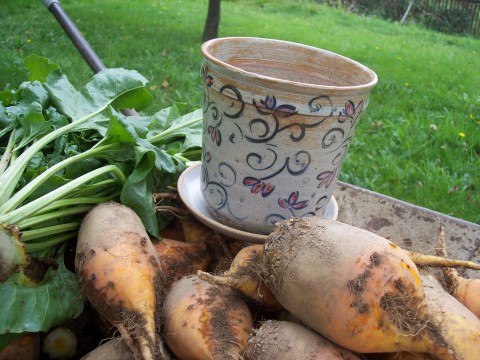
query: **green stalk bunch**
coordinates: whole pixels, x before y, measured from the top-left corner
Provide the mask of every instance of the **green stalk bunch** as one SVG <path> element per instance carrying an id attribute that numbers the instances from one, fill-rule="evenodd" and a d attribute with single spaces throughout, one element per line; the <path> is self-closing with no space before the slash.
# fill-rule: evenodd
<path id="1" fill-rule="evenodd" d="M 123 69 L 107 69 L 97 74 L 78 92 L 56 65 L 38 56 L 30 56 L 24 61 L 30 78 L 16 89 L 8 89 L 0 92 L 0 303 L 7 305 L 0 316 L 0 348 L 17 335 L 26 332 L 45 331 L 67 319 L 77 316 L 84 306 L 74 274 L 63 265 L 63 256 L 69 242 L 75 239 L 83 216 L 96 204 L 114 200 L 130 207 L 139 215 L 149 233 L 155 237 L 167 220 L 161 218 L 155 213 L 153 193 L 173 184 L 188 161 L 200 160 L 202 113 L 200 109 L 181 116 L 181 105 L 177 104 L 149 116 L 124 116 L 119 109 L 134 108 L 139 112 L 151 103 L 151 95 L 146 89 L 147 80 L 137 72 Z M 32 263 L 52 261 L 57 261 L 57 267 L 49 268 L 40 276 L 31 277 L 29 269 Z"/>

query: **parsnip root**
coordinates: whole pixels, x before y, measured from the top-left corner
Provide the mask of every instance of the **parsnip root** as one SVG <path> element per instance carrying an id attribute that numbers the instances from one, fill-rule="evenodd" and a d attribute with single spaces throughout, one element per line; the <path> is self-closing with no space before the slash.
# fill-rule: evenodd
<path id="1" fill-rule="evenodd" d="M 469 279 L 461 276 L 455 268 L 445 268 L 442 269 L 448 292 L 451 294 L 471 311 L 478 317 L 480 318 L 480 278 L 475 278 Z M 448 259 L 448 255 L 446 249 L 446 243 L 444 229 L 442 225 L 439 230 L 437 252 L 438 255 Z"/>
<path id="2" fill-rule="evenodd" d="M 166 297 L 163 308 L 163 332 L 166 343 L 179 360 L 240 359 L 245 349 L 246 343 L 253 326 L 252 316 L 245 302 L 229 288 L 213 285 L 200 279 L 195 275 L 183 278 L 174 284 L 171 290 Z"/>
<path id="3" fill-rule="evenodd" d="M 285 321 L 268 320 L 262 323 L 260 327 L 254 331 L 248 341 L 244 356 L 244 360 L 295 360 L 299 359 L 318 360 L 360 360 L 359 357 L 350 351 L 337 346 L 313 331 L 301 325 Z"/>
<path id="4" fill-rule="evenodd" d="M 480 270 L 480 264 L 470 261 L 455 259 L 451 259 L 439 256 L 430 255 L 407 251 L 408 254 L 417 266 L 426 266 L 448 268 L 462 268 L 476 270 Z"/>
<path id="5" fill-rule="evenodd" d="M 235 257 L 232 262 L 229 269 L 222 274 L 217 276 L 201 271 L 198 272 L 198 276 L 202 279 L 216 285 L 224 285 L 239 291 L 245 295 L 257 305 L 264 310 L 279 310 L 281 306 L 267 287 L 262 279 L 261 270 L 259 266 L 260 260 L 263 253 L 263 246 L 259 244 L 255 244 L 246 247 L 240 250 Z"/>
<path id="6" fill-rule="evenodd" d="M 150 360 L 167 357 L 158 353 L 161 348 L 161 340 L 156 333 L 156 307 L 163 293 L 163 277 L 158 256 L 139 217 L 130 208 L 114 202 L 109 202 L 95 207 L 87 214 L 79 230 L 75 262 L 75 270 L 82 289 L 91 304 L 103 318 L 116 327 L 136 357 L 140 359 Z"/>

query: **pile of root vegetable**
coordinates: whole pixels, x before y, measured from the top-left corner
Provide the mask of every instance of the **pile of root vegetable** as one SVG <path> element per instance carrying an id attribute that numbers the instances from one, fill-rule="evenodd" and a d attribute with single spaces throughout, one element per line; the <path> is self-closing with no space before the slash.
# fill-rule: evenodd
<path id="1" fill-rule="evenodd" d="M 447 259 L 443 229 L 439 227 L 439 257 L 429 257 L 404 250 L 392 241 L 350 225 L 318 218 L 292 219 L 278 223 L 265 244 L 251 244 L 224 237 L 196 221 L 178 200 L 175 191 L 165 193 L 191 161 L 201 160 L 202 109 L 185 114 L 180 103 L 147 116 L 128 117 L 119 110 L 132 107 L 139 111 L 150 105 L 151 97 L 146 88 L 147 80 L 137 72 L 123 69 L 108 69 L 95 75 L 80 91 L 75 88 L 57 65 L 44 58 L 29 56 L 24 60 L 29 79 L 17 87 L 0 90 L 0 305 L 0 360 L 107 359 L 371 359 L 477 359 L 480 352 L 479 279 L 461 278 L 453 266 L 480 268 L 479 264 Z M 435 269 L 436 277 L 424 270 Z"/>
<path id="2" fill-rule="evenodd" d="M 74 259 L 75 273 L 89 304 L 85 311 L 89 316 L 90 328 L 84 331 L 73 358 L 92 359 L 277 359 L 410 359 L 475 360 L 480 352 L 480 280 L 461 278 L 454 266 L 479 268 L 479 264 L 448 259 L 445 249 L 444 228 L 439 226 L 437 258 L 406 251 L 393 242 L 370 232 L 344 223 L 314 217 L 286 220 L 277 224 L 265 244 L 253 244 L 227 239 L 198 222 L 186 212 L 163 231 L 161 240 L 149 237 L 139 217 L 129 208 L 114 201 L 96 205 L 85 217 L 79 231 Z M 60 351 L 68 335 L 59 335 L 52 347 Z M 434 266 L 441 277 L 429 273 L 426 265 Z M 80 332 L 82 326 L 77 322 L 72 332 Z M 91 323 L 95 323 L 96 338 L 92 336 Z M 52 358 L 62 358 L 59 354 L 50 353 Z"/>

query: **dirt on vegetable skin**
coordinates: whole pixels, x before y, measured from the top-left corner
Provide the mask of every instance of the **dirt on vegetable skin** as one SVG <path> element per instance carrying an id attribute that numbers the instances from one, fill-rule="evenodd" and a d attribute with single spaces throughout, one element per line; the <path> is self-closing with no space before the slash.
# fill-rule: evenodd
<path id="1" fill-rule="evenodd" d="M 166 343 L 170 349 L 178 358 L 187 359 L 207 360 L 212 359 L 240 359 L 253 326 L 252 316 L 248 307 L 241 297 L 227 287 L 213 285 L 200 279 L 195 274 L 183 278 L 174 284 L 165 300 L 162 311 L 163 335 Z"/>
<path id="2" fill-rule="evenodd" d="M 462 352 L 461 344 L 448 342 L 445 338 L 445 330 L 439 317 L 427 310 L 424 292 L 419 272 L 412 260 L 394 243 L 369 232 L 342 223 L 312 217 L 299 219 L 290 219 L 277 224 L 265 243 L 262 270 L 264 280 L 282 306 L 311 328 L 343 347 L 359 353 L 408 351 L 432 353 L 442 359 L 459 359 L 458 351 Z"/>
<path id="3" fill-rule="evenodd" d="M 268 320 L 261 323 L 260 327 L 254 330 L 248 341 L 244 356 L 244 360 L 294 360 L 298 359 L 309 360 L 358 360 L 362 359 L 355 354 L 334 344 L 306 327 L 289 321 Z"/>

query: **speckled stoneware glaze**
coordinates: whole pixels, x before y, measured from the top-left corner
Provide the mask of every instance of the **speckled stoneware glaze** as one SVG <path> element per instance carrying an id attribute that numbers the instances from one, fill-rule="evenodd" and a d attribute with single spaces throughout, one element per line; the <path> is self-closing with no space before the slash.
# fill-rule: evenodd
<path id="1" fill-rule="evenodd" d="M 209 211 L 218 221 L 235 228 L 255 233 L 268 234 L 276 222 L 290 217 L 321 216 L 329 202 L 343 162 L 362 112 L 367 108 L 369 96 L 377 81 L 377 75 L 362 64 L 328 51 L 300 44 L 270 39 L 235 37 L 214 39 L 203 44 L 202 49 L 204 60 L 201 71 L 204 84 L 202 177 L 201 186 Z"/>

